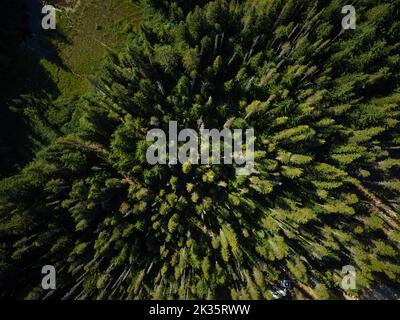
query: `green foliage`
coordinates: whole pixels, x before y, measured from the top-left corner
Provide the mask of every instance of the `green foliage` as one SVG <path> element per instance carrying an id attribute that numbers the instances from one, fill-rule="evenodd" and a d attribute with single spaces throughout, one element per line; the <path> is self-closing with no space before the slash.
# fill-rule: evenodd
<path id="1" fill-rule="evenodd" d="M 302 1 L 256 1 L 217 1 L 175 1 L 168 6 L 167 2 L 147 1 L 153 13 L 127 44 L 128 48 L 111 58 L 96 86 L 98 92 L 83 103 L 73 132 L 66 124 L 71 114 L 48 112 L 44 118 L 37 108 L 26 108 L 38 131 L 47 119 L 53 127 L 45 137 L 54 142 L 39 152 L 36 159 L 18 174 L 0 182 L 0 277 L 1 296 L 43 297 L 45 293 L 37 291 L 38 276 L 33 272 L 50 259 L 58 264 L 57 298 L 129 299 L 172 298 L 220 298 L 249 299 L 272 298 L 278 280 L 291 279 L 295 286 L 308 286 L 310 296 L 322 299 L 342 297 L 343 291 L 333 276 L 343 265 L 352 264 L 360 271 L 356 280 L 361 291 L 381 281 L 396 286 L 400 280 L 398 203 L 400 188 L 398 178 L 399 113 L 398 34 L 393 29 L 400 16 L 394 0 L 382 6 L 375 1 L 361 1 L 357 33 L 342 32 L 337 18 L 342 6 L 341 1 Z M 200 122 L 207 128 L 255 128 L 255 170 L 250 176 L 235 176 L 236 165 L 149 165 L 146 161 L 146 132 L 155 127 L 166 129 L 171 119 L 188 128 L 197 128 Z M 11 289 L 3 279 L 19 277 L 24 280 Z"/>

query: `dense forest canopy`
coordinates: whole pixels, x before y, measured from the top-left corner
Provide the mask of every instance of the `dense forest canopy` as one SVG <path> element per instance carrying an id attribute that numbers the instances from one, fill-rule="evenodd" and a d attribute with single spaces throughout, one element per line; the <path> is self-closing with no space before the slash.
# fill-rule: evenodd
<path id="1" fill-rule="evenodd" d="M 343 1 L 216 0 L 212 1 L 143 1 L 148 17 L 135 32 L 124 51 L 112 53 L 98 80 L 92 80 L 97 93 L 70 103 L 78 110 L 71 116 L 74 126 L 51 135 L 48 145 L 37 153 L 34 160 L 17 174 L 0 181 L 0 296 L 33 299 L 49 298 L 90 299 L 272 299 L 277 283 L 289 279 L 293 285 L 293 297 L 323 299 L 361 296 L 366 290 L 383 284 L 398 291 L 400 278 L 399 233 L 400 59 L 400 1 L 361 0 L 356 2 L 357 30 L 344 30 L 341 26 Z M 153 128 L 168 130 L 168 121 L 177 121 L 181 128 L 255 129 L 255 172 L 248 176 L 235 176 L 235 165 L 149 165 L 146 160 L 146 133 Z M 49 293 L 40 287 L 41 267 L 53 264 L 57 271 L 57 289 Z M 344 265 L 353 265 L 357 272 L 356 289 L 345 291 L 340 285 Z M 34 100 L 39 108 L 41 100 Z"/>

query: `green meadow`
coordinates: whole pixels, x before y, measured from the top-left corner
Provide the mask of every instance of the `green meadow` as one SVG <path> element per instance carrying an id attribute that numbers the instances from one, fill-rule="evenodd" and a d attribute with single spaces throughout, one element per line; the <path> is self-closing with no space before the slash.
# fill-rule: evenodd
<path id="1" fill-rule="evenodd" d="M 70 7 L 71 3 L 67 5 L 65 1 L 59 1 L 54 4 L 61 11 L 57 11 L 57 29 L 45 31 L 43 42 L 45 46 L 56 52 L 57 59 L 53 60 L 46 57 L 41 58 L 40 63 L 55 84 L 60 94 L 60 98 L 71 96 L 82 95 L 90 91 L 89 78 L 94 76 L 103 63 L 108 52 L 120 49 L 125 44 L 130 32 L 140 21 L 142 17 L 142 12 L 138 5 L 129 0 L 105 0 L 101 1 L 89 0 L 80 0 Z M 59 5 L 61 3 L 67 6 Z"/>

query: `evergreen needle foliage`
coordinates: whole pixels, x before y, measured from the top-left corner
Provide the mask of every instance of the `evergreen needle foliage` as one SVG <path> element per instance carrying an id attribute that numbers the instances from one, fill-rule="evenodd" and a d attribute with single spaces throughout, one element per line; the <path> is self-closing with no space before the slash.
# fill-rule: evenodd
<path id="1" fill-rule="evenodd" d="M 34 161 L 18 174 L 0 182 L 0 295 L 34 299 L 44 298 L 48 292 L 40 288 L 41 266 L 51 264 L 57 269 L 57 287 L 51 298 L 102 299 L 186 299 L 199 298 L 270 299 L 279 280 L 290 279 L 296 289 L 313 298 L 343 297 L 341 268 L 345 265 L 354 265 L 357 272 L 357 289 L 349 293 L 356 296 L 382 282 L 398 288 L 400 273 L 399 165 L 400 65 L 400 1 L 357 0 L 357 29 L 344 31 L 341 25 L 343 1 L 287 1 L 273 0 L 241 1 L 182 1 L 164 4 L 159 1 L 149 2 L 149 19 L 137 31 L 125 52 L 113 55 L 95 85 L 99 93 L 85 100 L 78 127 L 70 134 L 64 134 L 39 153 Z M 149 165 L 146 160 L 146 133 L 153 128 L 168 130 L 168 121 L 177 121 L 181 128 L 255 128 L 255 172 L 248 176 L 235 176 L 235 165 Z"/>

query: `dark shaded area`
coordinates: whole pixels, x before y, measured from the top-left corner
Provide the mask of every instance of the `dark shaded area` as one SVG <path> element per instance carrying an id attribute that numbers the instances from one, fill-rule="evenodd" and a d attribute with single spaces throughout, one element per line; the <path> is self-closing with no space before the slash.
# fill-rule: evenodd
<path id="1" fill-rule="evenodd" d="M 40 63 L 41 58 L 45 58 L 64 69 L 68 69 L 63 63 L 49 40 L 53 38 L 60 42 L 66 43 L 67 39 L 56 30 L 41 30 L 41 23 L 42 15 L 41 10 L 42 6 L 39 0 L 5 0 L 0 3 L 0 12 L 1 16 L 0 35 L 1 39 L 0 46 L 0 80 L 2 84 L 0 98 L 0 178 L 12 175 L 32 159 L 38 148 L 32 141 L 36 141 L 40 146 L 41 140 L 32 130 L 29 118 L 25 113 L 26 108 L 34 99 L 36 104 L 46 104 L 46 99 L 58 97 L 59 93 L 56 85 L 47 72 Z"/>
<path id="2" fill-rule="evenodd" d="M 5 0 L 0 3 L 0 13 L 1 17 L 0 34 L 1 39 L 0 46 L 0 79 L 1 83 L 0 102 L 0 177 L 11 170 L 15 169 L 14 165 L 16 157 L 15 145 L 18 140 L 18 131 L 14 128 L 20 128 L 21 124 L 16 115 L 11 112 L 8 107 L 9 99 L 18 91 L 15 87 L 17 80 L 15 64 L 20 47 L 24 37 L 28 36 L 28 31 L 26 27 L 27 16 L 23 14 L 25 8 L 23 0 Z"/>

